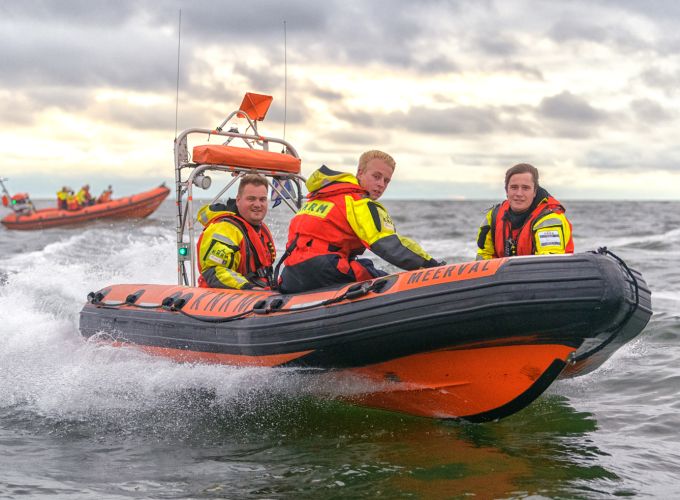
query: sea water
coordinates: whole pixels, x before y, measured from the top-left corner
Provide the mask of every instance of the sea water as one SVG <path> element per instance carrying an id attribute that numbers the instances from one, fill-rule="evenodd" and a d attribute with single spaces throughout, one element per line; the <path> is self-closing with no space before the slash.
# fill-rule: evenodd
<path id="1" fill-rule="evenodd" d="M 176 363 L 128 348 L 116 348 L 85 341 L 78 333 L 78 316 L 88 292 L 116 283 L 176 283 L 174 204 L 166 201 L 154 215 L 142 221 L 100 222 L 86 226 L 22 232 L 0 229 L 0 453 L 0 498 L 464 498 L 610 498 L 614 496 L 670 498 L 680 491 L 680 202 L 573 202 L 567 203 L 578 252 L 607 247 L 643 273 L 653 292 L 654 316 L 644 332 L 593 374 L 556 383 L 527 409 L 498 422 L 475 424 L 439 421 L 350 406 L 337 398 L 353 388 L 340 385 L 330 394 L 314 383 L 314 378 L 289 370 Z M 450 263 L 474 259 L 476 232 L 490 201 L 392 201 L 386 203 L 400 232 L 417 240 L 433 255 Z M 284 248 L 289 214 L 282 205 L 271 212 L 270 223 L 280 252 Z"/>

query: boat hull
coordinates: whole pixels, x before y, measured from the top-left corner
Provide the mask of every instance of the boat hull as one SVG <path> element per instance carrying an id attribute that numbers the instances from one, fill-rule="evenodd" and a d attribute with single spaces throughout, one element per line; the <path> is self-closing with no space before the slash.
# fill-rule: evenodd
<path id="1" fill-rule="evenodd" d="M 169 194 L 169 189 L 163 185 L 149 191 L 85 207 L 79 210 L 73 211 L 51 208 L 38 210 L 29 215 L 11 214 L 7 216 L 0 221 L 7 229 L 20 230 L 33 230 L 72 225 L 76 225 L 102 219 L 114 219 L 145 218 L 155 211 Z"/>
<path id="2" fill-rule="evenodd" d="M 617 261 L 603 255 L 583 254 L 576 255 L 503 259 L 456 264 L 432 269 L 400 273 L 359 285 L 346 285 L 305 294 L 282 295 L 272 292 L 234 291 L 158 285 L 117 285 L 100 290 L 97 300 L 83 306 L 79 325 L 83 336 L 130 345 L 181 361 L 223 363 L 232 365 L 310 368 L 366 379 L 377 387 L 348 398 L 358 404 L 436 418 L 464 418 L 475 421 L 494 419 L 514 413 L 536 399 L 559 375 L 574 376 L 596 369 L 618 348 L 642 331 L 651 315 L 651 297 L 641 277 L 635 283 Z"/>

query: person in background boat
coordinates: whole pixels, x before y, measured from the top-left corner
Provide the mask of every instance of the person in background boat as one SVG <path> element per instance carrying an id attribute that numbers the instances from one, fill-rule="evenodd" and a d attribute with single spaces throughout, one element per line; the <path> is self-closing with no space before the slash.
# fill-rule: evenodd
<path id="1" fill-rule="evenodd" d="M 68 211 L 76 211 L 81 209 L 81 207 L 78 201 L 78 199 L 77 194 L 74 194 L 73 189 L 72 191 L 69 187 L 69 193 L 67 197 L 67 202 L 66 206 Z"/>
<path id="2" fill-rule="evenodd" d="M 268 207 L 268 182 L 266 178 L 259 175 L 250 174 L 243 177 L 240 182 L 236 200 L 229 200 L 226 205 L 219 203 L 202 207 L 199 211 L 197 217 L 204 229 L 197 243 L 197 260 L 200 274 L 199 283 L 200 287 L 239 289 L 272 288 L 272 267 L 276 254 L 274 243 L 270 232 L 264 221 Z"/>
<path id="3" fill-rule="evenodd" d="M 323 166 L 312 174 L 306 183 L 309 192 L 306 203 L 291 220 L 286 251 L 283 260 L 286 264 L 281 276 L 280 290 L 284 293 L 295 293 L 336 284 L 367 280 L 386 275 L 384 271 L 376 269 L 370 259 L 358 258 L 367 248 L 388 262 L 402 269 L 411 270 L 426 267 L 434 267 L 442 264 L 425 252 L 415 241 L 397 234 L 394 224 L 384 206 L 377 202 L 387 187 L 393 175 L 396 164 L 391 156 L 381 151 L 371 150 L 361 155 L 356 176 L 343 172 L 335 171 Z"/>
<path id="4" fill-rule="evenodd" d="M 508 169 L 505 175 L 505 188 L 507 199 L 491 208 L 487 213 L 478 231 L 477 243 L 478 247 L 477 260 L 523 255 L 562 254 L 575 252 L 572 236 L 572 225 L 565 215 L 565 208 L 543 188 L 539 184 L 539 174 L 537 168 L 524 162 Z"/>
<path id="5" fill-rule="evenodd" d="M 99 196 L 96 201 L 96 203 L 105 203 L 111 200 L 112 194 L 112 187 L 110 184 Z"/>
<path id="6" fill-rule="evenodd" d="M 90 206 L 94 204 L 94 200 L 92 196 L 89 191 L 89 185 L 87 184 L 80 189 L 76 196 L 76 199 L 80 207 Z"/>
<path id="7" fill-rule="evenodd" d="M 68 186 L 63 186 L 60 191 L 56 193 L 57 196 L 58 208 L 65 211 L 68 207 L 68 200 L 70 196 L 73 196 L 73 192 Z"/>

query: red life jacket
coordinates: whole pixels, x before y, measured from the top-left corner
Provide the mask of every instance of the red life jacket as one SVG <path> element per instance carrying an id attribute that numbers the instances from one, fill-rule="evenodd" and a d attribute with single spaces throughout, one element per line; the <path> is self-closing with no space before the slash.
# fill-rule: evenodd
<path id="1" fill-rule="evenodd" d="M 239 245 L 239 251 L 241 255 L 240 263 L 236 271 L 250 281 L 266 286 L 272 287 L 273 283 L 271 278 L 273 262 L 275 255 L 275 247 L 272 236 L 266 224 L 262 223 L 259 232 L 243 218 L 233 213 L 219 214 L 207 223 L 197 241 L 197 261 L 199 272 L 198 286 L 208 288 L 207 283 L 200 273 L 202 273 L 201 259 L 199 254 L 202 240 L 205 231 L 210 225 L 227 219 L 239 228 L 244 235 Z"/>
<path id="2" fill-rule="evenodd" d="M 333 203 L 333 207 L 323 218 L 305 213 L 297 213 L 291 221 L 289 228 L 289 238 L 286 252 L 292 252 L 285 259 L 287 266 L 292 266 L 319 255 L 336 254 L 345 259 L 351 259 L 364 252 L 365 246 L 356 235 L 348 222 L 345 196 L 350 195 L 355 201 L 366 197 L 366 191 L 358 185 L 344 182 L 329 185 L 309 194 L 305 207 L 312 205 L 315 200 Z"/>
<path id="3" fill-rule="evenodd" d="M 493 208 L 491 219 L 494 240 L 494 257 L 507 257 L 515 255 L 535 255 L 535 247 L 534 234 L 532 228 L 535 221 L 549 213 L 565 213 L 564 207 L 552 196 L 547 196 L 545 200 L 540 202 L 527 218 L 521 227 L 513 230 L 510 221 L 507 217 L 510 207 L 508 199 Z M 573 253 L 575 248 L 571 236 L 565 246 L 565 253 Z M 515 244 L 507 244 L 511 238 Z M 571 230 L 571 222 L 567 221 L 569 225 Z"/>

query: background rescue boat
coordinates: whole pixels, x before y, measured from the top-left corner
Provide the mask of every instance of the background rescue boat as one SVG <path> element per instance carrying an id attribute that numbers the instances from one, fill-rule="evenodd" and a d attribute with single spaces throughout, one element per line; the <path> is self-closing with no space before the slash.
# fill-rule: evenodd
<path id="1" fill-rule="evenodd" d="M 77 210 L 66 210 L 55 208 L 36 209 L 21 211 L 15 211 L 3 218 L 0 222 L 8 229 L 27 230 L 41 229 L 82 223 L 102 219 L 112 219 L 145 218 L 155 211 L 165 199 L 170 191 L 164 184 L 148 191 L 84 207 Z"/>

